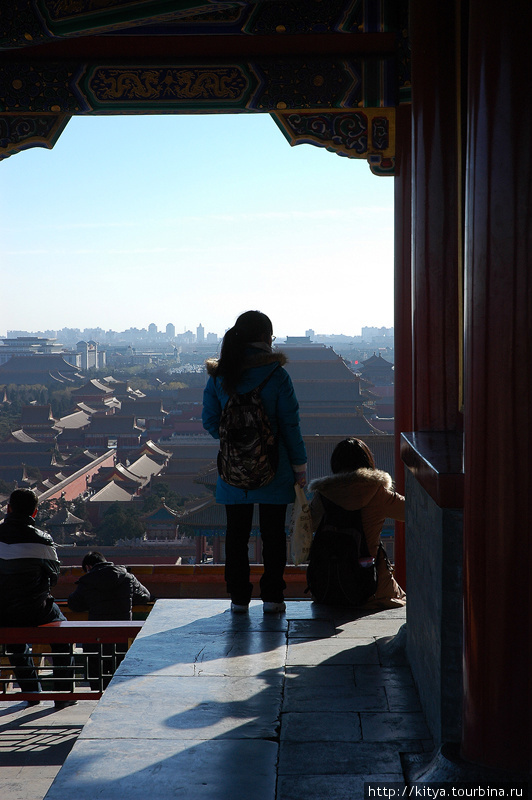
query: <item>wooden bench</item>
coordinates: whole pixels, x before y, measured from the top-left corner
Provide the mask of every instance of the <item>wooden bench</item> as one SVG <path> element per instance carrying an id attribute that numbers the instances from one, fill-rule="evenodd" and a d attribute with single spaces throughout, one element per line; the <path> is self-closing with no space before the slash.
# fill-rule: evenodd
<path id="1" fill-rule="evenodd" d="M 0 643 L 8 647 L 12 644 L 31 644 L 33 654 L 41 658 L 46 655 L 45 646 L 52 644 L 65 644 L 70 646 L 70 651 L 74 654 L 74 645 L 81 643 L 87 645 L 124 644 L 128 650 L 143 625 L 143 621 L 72 621 L 59 621 L 36 627 L 22 627 L 0 628 Z M 102 691 L 91 690 L 80 687 L 79 691 L 62 691 L 51 691 L 45 690 L 38 693 L 7 690 L 13 679 L 13 670 L 5 654 L 0 661 L 0 700 L 24 701 L 39 700 L 63 701 L 97 699 L 101 697 Z M 73 681 L 79 680 L 75 673 L 81 669 L 78 664 L 73 670 Z M 85 674 L 80 680 L 88 680 Z M 5 672 L 9 673 L 7 677 L 2 677 Z M 36 669 L 38 673 L 40 668 L 38 663 Z"/>

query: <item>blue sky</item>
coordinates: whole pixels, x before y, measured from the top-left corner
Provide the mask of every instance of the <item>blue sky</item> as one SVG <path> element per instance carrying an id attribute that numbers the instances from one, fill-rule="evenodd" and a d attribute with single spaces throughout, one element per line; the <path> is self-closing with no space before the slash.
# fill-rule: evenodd
<path id="1" fill-rule="evenodd" d="M 276 335 L 303 335 L 308 327 L 319 333 L 359 334 L 362 326 L 393 326 L 393 179 L 373 176 L 365 161 L 346 159 L 311 145 L 290 146 L 269 115 L 238 115 L 73 117 L 51 152 L 37 147 L 0 162 L 0 255 L 3 275 L 0 311 L 0 335 L 11 329 L 34 330 L 95 327 L 118 330 L 156 323 L 161 330 L 171 321 L 179 332 L 202 325 L 221 336 L 240 312 L 256 307 L 271 316 Z"/>

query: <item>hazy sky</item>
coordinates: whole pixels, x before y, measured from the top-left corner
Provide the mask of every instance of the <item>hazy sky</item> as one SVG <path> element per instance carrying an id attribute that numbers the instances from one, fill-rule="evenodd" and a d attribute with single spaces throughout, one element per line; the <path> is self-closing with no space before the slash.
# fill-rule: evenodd
<path id="1" fill-rule="evenodd" d="M 240 312 L 256 307 L 271 316 L 276 335 L 303 335 L 308 327 L 319 333 L 359 334 L 362 326 L 393 326 L 393 179 L 373 176 L 366 162 L 344 158 L 307 144 L 291 148 L 269 115 L 240 115 L 72 117 L 52 152 L 36 147 L 0 162 L 0 253 L 2 272 L 0 335 L 7 331 L 97 327 L 119 330 L 156 323 L 161 330 L 171 321 L 179 332 L 202 325 L 221 336 Z"/>

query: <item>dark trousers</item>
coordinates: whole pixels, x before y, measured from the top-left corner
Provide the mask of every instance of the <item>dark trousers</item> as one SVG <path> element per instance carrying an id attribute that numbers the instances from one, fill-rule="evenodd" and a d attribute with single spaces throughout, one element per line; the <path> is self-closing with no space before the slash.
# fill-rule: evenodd
<path id="1" fill-rule="evenodd" d="M 14 669 L 15 677 L 22 691 L 27 692 L 41 692 L 41 685 L 34 665 L 30 646 L 25 644 L 6 645 L 9 662 Z M 53 691 L 73 691 L 74 686 L 73 679 L 73 672 L 74 660 L 69 645 L 65 643 L 50 644 L 52 655 L 53 679 Z M 54 602 L 49 612 L 38 624 L 44 624 L 56 621 L 66 620 L 66 618 Z"/>
<path id="2" fill-rule="evenodd" d="M 227 518 L 225 576 L 227 591 L 231 596 L 232 602 L 243 605 L 249 604 L 253 587 L 250 581 L 250 571 L 248 553 L 248 544 L 252 526 L 253 504 L 225 505 Z M 286 505 L 259 504 L 259 521 L 262 544 L 264 571 L 260 581 L 260 595 L 262 600 L 268 602 L 282 602 L 284 590 L 286 586 L 283 576 L 286 563 L 286 538 L 285 527 Z"/>

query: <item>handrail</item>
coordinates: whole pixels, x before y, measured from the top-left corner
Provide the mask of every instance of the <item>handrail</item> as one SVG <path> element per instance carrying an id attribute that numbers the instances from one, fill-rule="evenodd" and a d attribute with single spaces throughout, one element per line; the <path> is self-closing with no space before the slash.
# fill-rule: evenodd
<path id="1" fill-rule="evenodd" d="M 4 644 L 14 644 L 30 642 L 38 644 L 59 643 L 65 643 L 74 644 L 79 641 L 90 643 L 103 643 L 126 642 L 134 639 L 144 625 L 143 621 L 68 621 L 58 621 L 35 627 L 6 627 L 0 628 L 0 642 Z"/>
<path id="2" fill-rule="evenodd" d="M 99 662 L 99 675 L 96 679 L 99 689 L 72 691 L 44 690 L 40 692 L 14 691 L 6 691 L 7 684 L 13 681 L 12 677 L 6 678 L 0 677 L 0 700 L 19 701 L 51 700 L 55 701 L 90 700 L 99 699 L 104 691 L 103 679 L 109 680 L 116 667 L 116 651 L 110 655 L 101 647 L 119 644 L 126 644 L 128 649 L 143 626 L 143 621 L 55 621 L 54 622 L 34 627 L 0 627 L 0 641 L 3 645 L 24 644 L 41 645 L 68 644 L 72 656 L 76 642 L 85 645 L 95 645 L 97 653 L 91 656 L 84 653 L 75 653 L 76 660 L 94 658 Z M 67 679 L 70 684 L 75 684 L 78 672 L 83 667 L 78 663 L 67 668 L 72 670 L 72 676 Z M 103 676 L 102 659 L 111 660 L 113 665 L 112 672 Z M 12 673 L 14 668 L 9 665 L 1 665 L 0 670 Z M 87 667 L 81 680 L 88 680 Z"/>

